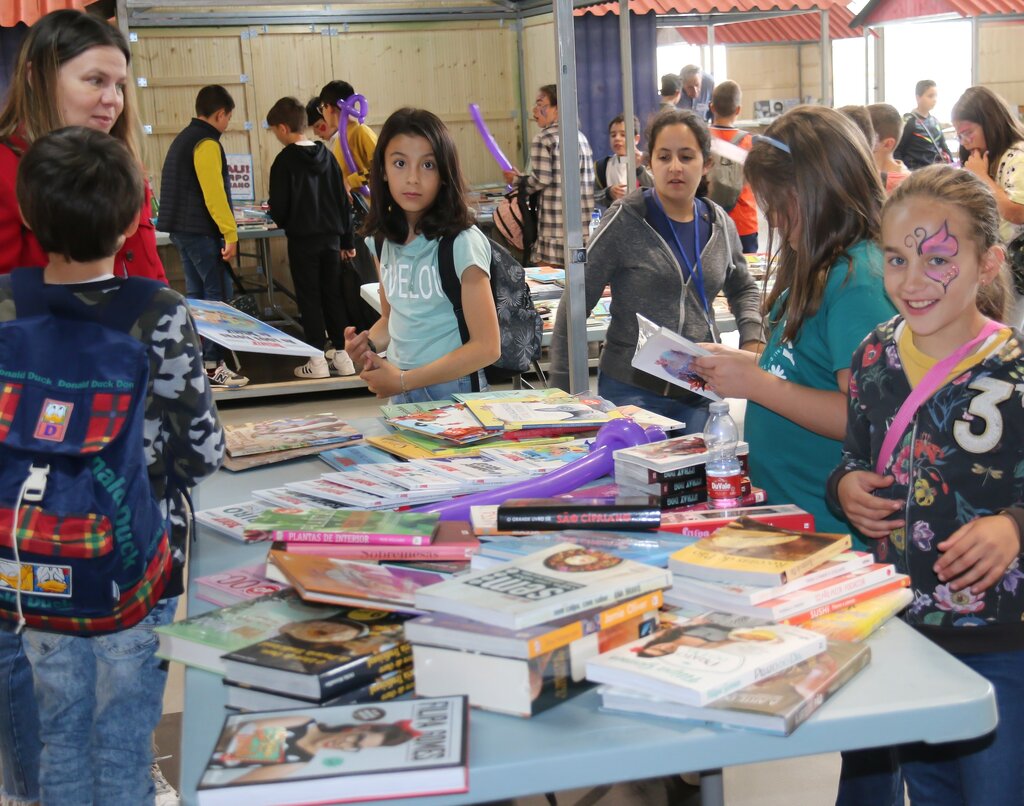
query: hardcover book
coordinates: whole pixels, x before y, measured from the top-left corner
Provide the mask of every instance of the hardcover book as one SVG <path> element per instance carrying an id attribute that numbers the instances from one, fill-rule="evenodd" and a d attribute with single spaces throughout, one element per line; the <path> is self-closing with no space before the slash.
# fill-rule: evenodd
<path id="1" fill-rule="evenodd" d="M 425 435 L 436 440 L 442 440 L 459 445 L 464 445 L 492 437 L 493 433 L 482 426 L 467 408 L 467 404 L 453 404 L 432 410 L 400 415 L 387 419 L 388 423 L 397 428 Z"/>
<path id="2" fill-rule="evenodd" d="M 198 786 L 197 799 L 200 806 L 286 806 L 298 804 L 337 802 L 339 797 L 352 801 L 468 792 L 468 705 L 464 697 L 445 697 L 254 713 L 228 716 Z"/>
<path id="3" fill-rule="evenodd" d="M 668 587 L 672 579 L 667 570 L 630 561 L 570 543 L 561 543 L 519 559 L 490 569 L 468 573 L 415 591 L 415 606 L 420 609 L 456 614 L 497 626 L 514 629 L 529 627 L 593 608 L 614 603 Z"/>
<path id="4" fill-rule="evenodd" d="M 582 612 L 544 624 L 518 630 L 500 628 L 456 615 L 432 613 L 412 619 L 405 624 L 405 635 L 411 643 L 478 652 L 510 658 L 531 659 L 550 652 L 593 633 L 611 628 L 635 618 L 656 613 L 663 602 L 662 591 L 655 591 L 623 602 Z"/>
<path id="5" fill-rule="evenodd" d="M 234 681 L 315 701 L 322 702 L 401 668 L 407 661 L 412 650 L 404 638 L 403 624 L 410 617 L 404 614 L 350 606 L 322 619 L 284 624 L 277 634 L 241 649 L 224 654 L 223 661 L 226 677 Z"/>
<path id="6" fill-rule="evenodd" d="M 791 733 L 870 662 L 870 648 L 866 645 L 829 641 L 826 651 L 793 666 L 780 674 L 752 684 L 702 707 L 685 705 L 656 698 L 628 689 L 611 686 L 601 686 L 602 706 L 607 709 L 694 721 L 747 729 L 785 736 Z"/>
<path id="7" fill-rule="evenodd" d="M 276 419 L 225 427 L 226 448 L 229 455 L 235 457 L 315 446 L 330 445 L 353 441 L 361 438 L 361 434 L 330 412 L 306 417 Z"/>
<path id="8" fill-rule="evenodd" d="M 661 630 L 652 637 L 633 642 L 589 661 L 587 667 L 587 678 L 592 681 L 630 688 L 664 699 L 689 705 L 705 705 L 766 677 L 777 674 L 825 650 L 826 642 L 824 636 L 793 626 L 772 624 L 738 615 L 711 612 Z"/>
<path id="9" fill-rule="evenodd" d="M 637 313 L 639 331 L 637 344 L 631 364 L 635 368 L 675 385 L 716 401 L 722 400 L 721 396 L 707 388 L 707 381 L 696 368 L 694 359 L 710 355 L 708 351 L 685 337 L 668 328 L 658 325 Z"/>
<path id="10" fill-rule="evenodd" d="M 622 623 L 590 634 L 530 659 L 520 659 L 418 644 L 414 644 L 413 653 L 416 671 L 416 693 L 421 696 L 440 696 L 444 694 L 466 694 L 471 706 L 528 718 L 588 690 L 591 686 L 586 680 L 586 661 L 652 632 L 656 624 L 656 614 L 649 613 L 633 617 Z"/>
<path id="11" fill-rule="evenodd" d="M 701 435 L 685 435 L 677 437 L 616 450 L 614 456 L 616 480 L 620 481 L 620 474 L 624 475 L 622 481 L 628 481 L 633 478 L 642 479 L 642 483 L 651 483 L 687 475 L 682 472 L 691 468 L 701 468 L 697 470 L 691 470 L 689 475 L 698 474 L 702 475 L 708 453 Z M 740 441 L 737 446 L 737 456 L 743 464 L 750 448 L 746 442 Z M 652 471 L 654 476 L 638 472 L 644 470 Z M 620 465 L 624 466 L 620 471 Z"/>
<path id="12" fill-rule="evenodd" d="M 417 546 L 405 545 L 379 545 L 327 542 L 278 542 L 273 544 L 273 549 L 295 554 L 312 554 L 344 559 L 377 562 L 409 561 L 465 561 L 480 550 L 480 543 L 467 521 L 443 521 L 438 524 L 432 543 Z"/>
<path id="13" fill-rule="evenodd" d="M 285 586 L 281 583 L 267 579 L 263 573 L 265 567 L 261 564 L 235 568 L 195 578 L 191 583 L 196 586 L 196 596 L 200 599 L 221 607 L 232 605 L 282 590 Z"/>
<path id="14" fill-rule="evenodd" d="M 747 518 L 756 522 L 796 531 L 813 531 L 815 525 L 813 515 L 793 505 L 769 505 L 767 506 L 746 506 L 728 510 L 719 510 L 702 507 L 663 513 L 661 529 L 699 538 L 707 537 L 738 518 Z"/>
<path id="15" fill-rule="evenodd" d="M 323 707 L 392 700 L 414 691 L 415 683 L 411 653 L 407 659 L 407 663 L 395 671 L 375 679 L 359 687 L 348 690 L 324 702 L 307 701 L 301 698 L 288 696 L 278 691 L 265 690 L 225 678 L 224 683 L 227 707 L 246 712 L 277 709 L 311 707 Z"/>
<path id="16" fill-rule="evenodd" d="M 268 570 L 271 563 L 296 590 L 304 600 L 340 605 L 371 607 L 389 611 L 418 612 L 413 600 L 417 589 L 443 580 L 445 575 L 424 571 L 398 568 L 312 555 L 302 555 L 271 550 L 268 554 Z"/>
<path id="17" fill-rule="evenodd" d="M 430 543 L 440 518 L 436 513 L 384 512 L 353 510 L 309 510 L 297 512 L 283 509 L 270 509 L 249 523 L 249 529 L 256 533 L 270 534 L 275 540 L 290 542 L 321 543 L 346 543 L 375 545 L 424 545 Z"/>
<path id="18" fill-rule="evenodd" d="M 274 635 L 285 624 L 323 619 L 337 612 L 337 608 L 304 603 L 293 590 L 282 590 L 271 594 L 205 613 L 155 628 L 160 640 L 158 656 L 223 675 L 222 655 Z"/>
<path id="19" fill-rule="evenodd" d="M 532 530 L 540 531 L 569 529 L 647 531 L 656 530 L 661 524 L 661 510 L 659 506 L 627 498 L 622 498 L 612 501 L 601 499 L 522 498 L 507 500 L 497 508 L 497 527 L 499 531 Z"/>
<path id="20" fill-rule="evenodd" d="M 222 507 L 212 508 L 195 512 L 195 518 L 196 522 L 221 534 L 243 542 L 256 542 L 267 539 L 264 535 L 257 535 L 251 536 L 246 534 L 249 524 L 270 507 L 261 501 L 247 501 Z"/>
<path id="21" fill-rule="evenodd" d="M 740 518 L 704 539 L 675 553 L 670 559 L 669 566 L 674 573 L 704 579 L 751 584 L 776 585 L 783 584 L 807 573 L 851 547 L 850 535 L 788 530 L 744 518 Z"/>

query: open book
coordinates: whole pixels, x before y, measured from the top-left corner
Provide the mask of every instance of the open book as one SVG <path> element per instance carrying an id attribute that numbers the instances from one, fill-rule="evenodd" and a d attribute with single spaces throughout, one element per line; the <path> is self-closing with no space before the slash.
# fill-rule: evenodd
<path id="1" fill-rule="evenodd" d="M 721 396 L 706 388 L 707 382 L 696 370 L 693 364 L 694 357 L 710 355 L 708 351 L 681 335 L 647 319 L 638 313 L 638 338 L 636 350 L 631 362 L 632 366 L 666 381 L 716 401 L 722 400 Z"/>

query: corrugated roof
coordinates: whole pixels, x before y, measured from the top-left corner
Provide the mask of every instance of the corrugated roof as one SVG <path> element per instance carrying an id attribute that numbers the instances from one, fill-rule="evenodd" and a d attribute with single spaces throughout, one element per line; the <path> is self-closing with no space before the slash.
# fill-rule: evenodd
<path id="1" fill-rule="evenodd" d="M 954 14 L 967 18 L 989 15 L 1017 15 L 1024 14 L 1024 4 L 1018 0 L 873 0 L 854 18 L 857 25 L 875 25 L 883 22 Z"/>
<path id="2" fill-rule="evenodd" d="M 94 0 L 0 0 L 0 27 L 12 27 L 21 22 L 31 25 L 40 17 L 55 10 L 69 8 L 82 9 Z"/>
<path id="3" fill-rule="evenodd" d="M 797 9 L 814 10 L 826 7 L 832 9 L 846 9 L 845 4 L 838 0 L 768 0 L 630 0 L 630 10 L 637 15 L 652 12 L 659 14 L 709 14 L 764 11 L 785 11 Z M 579 9 L 574 13 L 581 14 L 589 13 L 599 16 L 611 13 L 618 14 L 619 6 L 618 2 L 607 2 Z"/>
<path id="4" fill-rule="evenodd" d="M 821 29 L 819 12 L 814 12 L 729 24 L 719 24 L 714 27 L 716 45 L 780 42 L 816 42 L 820 40 Z M 836 7 L 829 10 L 830 39 L 856 38 L 862 35 L 861 29 L 850 28 L 852 16 L 848 10 Z M 707 45 L 707 30 L 705 26 L 675 28 L 680 36 L 688 43 L 694 45 Z"/>

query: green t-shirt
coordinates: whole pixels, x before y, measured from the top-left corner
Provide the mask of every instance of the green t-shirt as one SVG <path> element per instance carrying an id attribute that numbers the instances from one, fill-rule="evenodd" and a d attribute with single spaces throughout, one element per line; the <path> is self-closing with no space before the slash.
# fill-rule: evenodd
<path id="1" fill-rule="evenodd" d="M 877 324 L 892 317 L 896 311 L 884 292 L 881 250 L 874 244 L 863 240 L 851 248 L 852 270 L 848 275 L 848 261 L 842 258 L 831 267 L 819 311 L 804 320 L 795 343 L 782 341 L 785 319 L 771 329 L 768 342 L 759 360 L 761 368 L 793 383 L 817 389 L 838 390 L 835 374 L 838 370 L 849 369 L 853 352 Z M 842 442 L 819 435 L 751 401 L 745 416 L 744 435 L 750 447 L 749 462 L 751 479 L 755 485 L 765 488 L 770 503 L 792 503 L 813 514 L 817 530 L 827 532 L 850 532 L 850 525 L 834 517 L 825 504 L 825 482 L 840 460 Z M 783 294 L 772 311 L 771 322 L 775 321 L 785 299 Z"/>

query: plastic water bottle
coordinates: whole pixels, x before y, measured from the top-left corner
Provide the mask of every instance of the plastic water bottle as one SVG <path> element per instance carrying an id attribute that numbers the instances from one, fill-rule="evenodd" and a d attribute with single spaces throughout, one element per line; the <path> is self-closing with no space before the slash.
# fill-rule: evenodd
<path id="1" fill-rule="evenodd" d="M 718 509 L 725 509 L 739 506 L 741 501 L 742 467 L 736 455 L 738 439 L 738 429 L 730 415 L 728 403 L 721 401 L 710 403 L 710 416 L 705 425 L 703 437 L 708 453 L 706 465 L 706 477 L 708 502 L 711 507 Z"/>
<path id="2" fill-rule="evenodd" d="M 594 209 L 592 213 L 589 225 L 589 236 L 592 237 L 600 224 L 601 218 L 601 211 L 598 209 Z"/>

